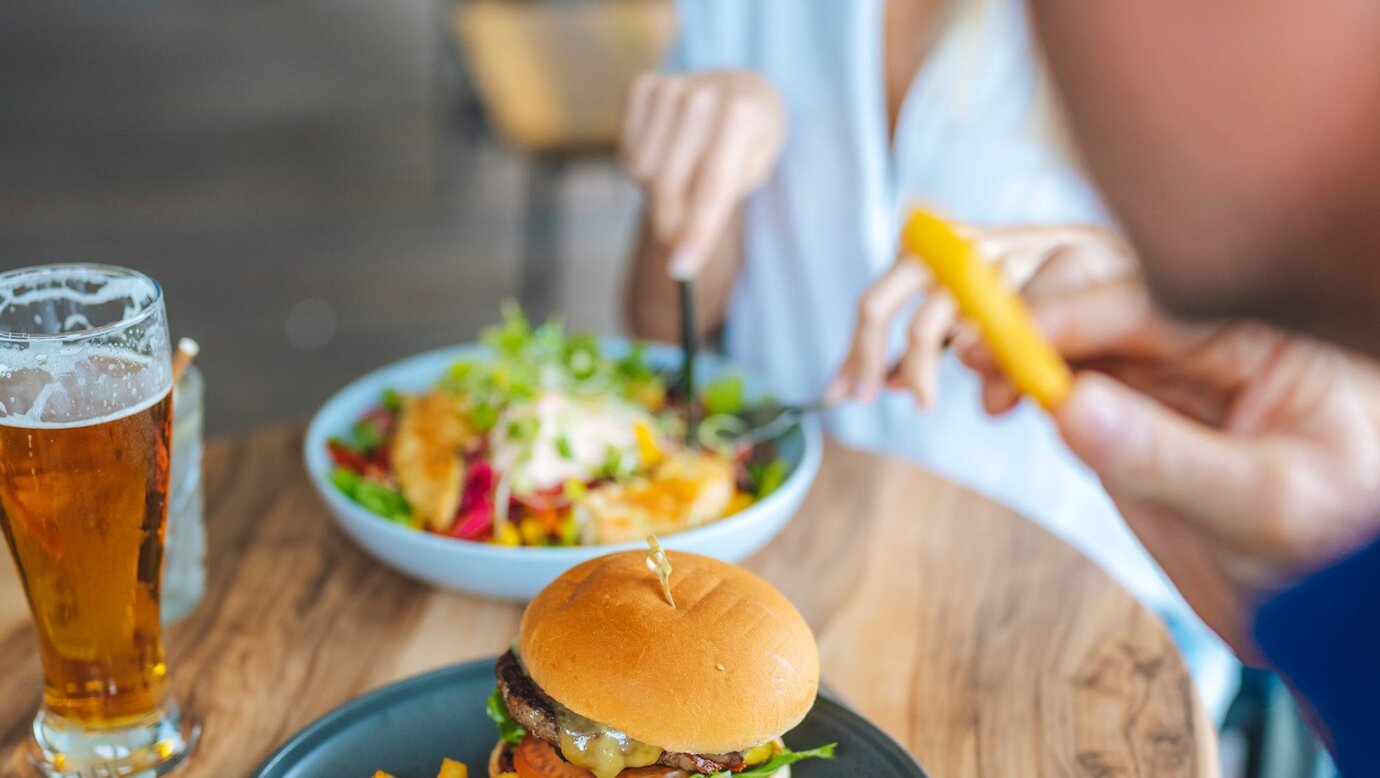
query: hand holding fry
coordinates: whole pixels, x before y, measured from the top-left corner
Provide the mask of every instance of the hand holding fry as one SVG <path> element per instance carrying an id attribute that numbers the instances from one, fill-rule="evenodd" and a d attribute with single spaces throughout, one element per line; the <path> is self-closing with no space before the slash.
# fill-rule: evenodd
<path id="1" fill-rule="evenodd" d="M 1133 530 L 1203 619 L 1243 656 L 1253 656 L 1248 626 L 1256 605 L 1272 591 L 1337 558 L 1380 525 L 1372 507 L 1380 501 L 1380 435 L 1367 412 L 1355 364 L 1335 349 L 1252 322 L 1192 326 L 1159 313 L 1138 278 L 1114 283 L 1038 295 L 1032 302 L 1033 316 L 1059 353 L 1081 371 L 1053 417 L 1069 447 L 1096 473 Z M 989 411 L 1000 412 L 1015 404 L 1014 396 L 992 403 L 1006 382 L 995 352 L 982 343 L 964 351 L 961 359 L 983 375 Z"/>
<path id="2" fill-rule="evenodd" d="M 911 391 L 921 408 L 932 409 L 939 398 L 939 373 L 943 352 L 961 333 L 958 307 L 953 296 L 940 285 L 915 250 L 903 245 L 895 264 L 866 290 L 859 301 L 857 323 L 848 353 L 827 396 L 837 402 L 851 396 L 870 403 L 886 384 L 886 388 Z M 1042 284 L 1083 285 L 1127 274 L 1135 267 L 1131 250 L 1119 236 L 1101 228 L 1079 225 L 1013 225 L 980 229 L 954 227 L 954 232 L 969 242 L 973 259 L 989 266 L 997 284 L 1025 293 Z M 906 347 L 894 364 L 888 366 L 886 348 L 894 318 L 916 298 L 920 300 L 908 322 Z"/>
<path id="3" fill-rule="evenodd" d="M 961 313 L 975 322 L 1002 368 L 1018 390 L 1033 397 L 1048 410 L 1057 407 L 1067 395 L 1071 384 L 1071 374 L 1067 365 L 1036 328 L 1019 296 L 1004 284 L 996 268 L 979 255 L 972 240 L 964 236 L 951 224 L 926 210 L 916 210 L 903 229 L 902 244 L 908 253 L 925 263 L 939 283 L 952 295 Z"/>

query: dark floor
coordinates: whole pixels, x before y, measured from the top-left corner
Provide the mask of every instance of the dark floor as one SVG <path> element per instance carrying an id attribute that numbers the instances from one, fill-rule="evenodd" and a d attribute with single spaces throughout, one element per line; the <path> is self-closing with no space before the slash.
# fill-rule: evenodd
<path id="1" fill-rule="evenodd" d="M 140 268 L 164 283 L 175 334 L 195 336 L 204 347 L 199 363 L 208 378 L 208 427 L 213 434 L 230 433 L 279 420 L 305 418 L 332 391 L 362 372 L 409 353 L 471 338 L 497 315 L 499 300 L 518 293 L 529 160 L 479 136 L 460 118 L 459 79 L 443 24 L 448 3 L 438 0 L 237 0 L 44 1 L 0 6 L 0 269 L 50 262 L 103 261 Z M 560 275 L 550 293 L 572 324 L 607 332 L 618 329 L 617 290 L 637 197 L 610 161 L 577 164 L 561 183 Z"/>

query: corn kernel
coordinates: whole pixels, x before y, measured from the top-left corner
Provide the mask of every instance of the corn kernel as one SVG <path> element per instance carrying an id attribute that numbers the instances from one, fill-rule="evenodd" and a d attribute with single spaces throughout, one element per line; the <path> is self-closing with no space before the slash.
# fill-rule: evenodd
<path id="1" fill-rule="evenodd" d="M 664 457 L 664 452 L 660 444 L 657 440 L 650 426 L 645 422 L 638 421 L 634 426 L 637 447 L 640 461 L 644 467 L 655 467 Z"/>
<path id="2" fill-rule="evenodd" d="M 586 496 L 588 490 L 584 482 L 572 479 L 566 481 L 563 486 L 563 493 L 566 498 L 572 501 L 576 501 L 581 499 Z"/>
<path id="3" fill-rule="evenodd" d="M 534 546 L 543 545 L 547 535 L 546 529 L 542 522 L 538 519 L 530 517 L 521 520 L 518 527 L 521 539 L 525 545 Z"/>
<path id="4" fill-rule="evenodd" d="M 496 528 L 494 542 L 499 545 L 514 547 L 522 545 L 522 538 L 517 527 L 510 522 L 505 522 Z"/>

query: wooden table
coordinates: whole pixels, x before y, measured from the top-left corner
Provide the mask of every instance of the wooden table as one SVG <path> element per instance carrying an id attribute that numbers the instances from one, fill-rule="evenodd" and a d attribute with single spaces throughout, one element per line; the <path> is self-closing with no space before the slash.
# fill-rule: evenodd
<path id="1" fill-rule="evenodd" d="M 748 566 L 773 582 L 795 601 L 818 634 L 825 680 L 848 702 L 908 747 L 936 778 L 971 776 L 1216 776 L 1216 738 L 1178 653 L 1160 621 L 1078 552 L 1012 512 L 912 466 L 830 444 L 817 484 L 799 518 Z M 206 733 L 190 766 L 179 776 L 217 778 L 244 776 L 279 743 L 329 709 L 366 690 L 434 667 L 500 652 L 517 628 L 520 606 L 431 590 L 375 563 L 334 529 L 300 465 L 300 430 L 286 428 L 210 445 L 206 461 L 210 569 L 209 596 L 194 614 L 169 632 L 171 675 L 180 698 L 203 718 Z M 29 776 L 16 751 L 40 698 L 40 670 L 22 593 L 12 569 L 0 569 L 0 768 L 6 775 Z"/>

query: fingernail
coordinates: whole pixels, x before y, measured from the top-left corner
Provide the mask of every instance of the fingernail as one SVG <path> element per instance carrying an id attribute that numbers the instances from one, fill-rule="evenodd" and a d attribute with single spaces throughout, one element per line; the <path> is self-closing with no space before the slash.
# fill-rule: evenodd
<path id="1" fill-rule="evenodd" d="M 696 274 L 698 259 L 697 253 L 689 249 L 677 249 L 672 253 L 667 266 L 668 275 L 674 280 L 683 281 L 691 280 Z"/>
<path id="2" fill-rule="evenodd" d="M 1118 437 L 1123 433 L 1125 415 L 1122 398 L 1100 376 L 1088 375 L 1082 377 L 1076 382 L 1072 393 L 1058 413 L 1064 427 L 1078 436 L 1085 443 L 1100 449 L 1115 445 Z"/>
<path id="3" fill-rule="evenodd" d="M 961 324 L 957 326 L 949 347 L 961 358 L 975 347 L 979 341 L 977 334 L 969 327 Z"/>
<path id="4" fill-rule="evenodd" d="M 985 344 L 976 336 L 969 342 L 955 343 L 953 347 L 956 355 L 960 363 L 971 369 L 980 371 L 984 370 L 990 361 L 987 357 Z"/>
<path id="5" fill-rule="evenodd" d="M 915 398 L 917 407 L 922 411 L 927 412 L 932 410 L 932 402 L 929 396 L 922 391 L 915 391 L 913 394 Z"/>
<path id="6" fill-rule="evenodd" d="M 982 399 L 984 410 L 991 415 L 997 415 L 1007 412 L 1019 401 L 1019 397 L 1004 379 L 990 378 L 984 381 L 982 393 Z"/>

